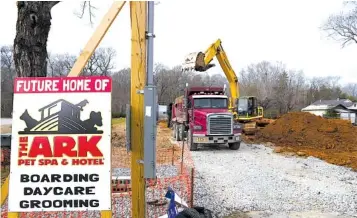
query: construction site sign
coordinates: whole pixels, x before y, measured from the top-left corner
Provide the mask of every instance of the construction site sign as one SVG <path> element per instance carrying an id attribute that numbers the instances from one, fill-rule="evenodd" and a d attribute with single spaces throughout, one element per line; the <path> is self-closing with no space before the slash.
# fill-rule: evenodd
<path id="1" fill-rule="evenodd" d="M 112 82 L 110 77 L 83 77 L 49 78 L 16 78 L 14 86 L 14 97 L 12 129 L 11 164 L 8 205 L 8 212 L 57 211 L 104 210 L 111 210 L 111 96 Z"/>

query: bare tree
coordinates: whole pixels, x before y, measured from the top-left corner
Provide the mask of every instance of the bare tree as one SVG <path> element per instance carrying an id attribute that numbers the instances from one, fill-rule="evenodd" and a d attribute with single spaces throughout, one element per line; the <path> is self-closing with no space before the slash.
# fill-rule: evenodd
<path id="1" fill-rule="evenodd" d="M 327 100 L 340 98 L 343 94 L 341 87 L 339 83 L 340 77 L 337 76 L 333 77 L 330 76 L 326 77 L 315 77 L 310 80 L 307 94 L 306 99 L 306 103 L 309 104 L 313 103 L 314 101 L 321 100 Z"/>
<path id="2" fill-rule="evenodd" d="M 346 85 L 345 85 L 342 90 L 347 94 L 352 96 L 357 97 L 357 83 L 350 83 Z"/>
<path id="3" fill-rule="evenodd" d="M 164 65 L 160 63 L 156 63 L 154 67 L 154 83 L 157 87 L 158 101 L 161 103 L 166 103 L 164 99 L 164 94 L 167 93 L 168 90 L 172 84 L 170 84 L 171 82 L 170 78 L 173 76 L 169 74 L 169 69 L 164 66 Z"/>
<path id="4" fill-rule="evenodd" d="M 11 117 L 13 98 L 13 82 L 15 77 L 15 73 L 13 57 L 13 50 L 11 46 L 2 46 L 0 50 L 1 52 L 1 106 L 1 116 L 4 117 Z"/>
<path id="5" fill-rule="evenodd" d="M 85 1 L 80 4 L 80 12 L 75 12 L 75 13 L 78 17 L 82 19 L 84 16 L 86 11 L 88 12 L 90 24 L 93 25 L 93 18 L 95 18 L 95 15 L 94 10 L 98 10 L 97 9 L 96 7 L 92 5 L 90 1 Z"/>
<path id="6" fill-rule="evenodd" d="M 113 83 L 112 106 L 112 111 L 117 114 L 122 115 L 125 113 L 126 104 L 128 104 L 130 99 L 130 88 L 131 84 L 130 75 L 130 68 L 126 68 L 112 74 Z"/>
<path id="7" fill-rule="evenodd" d="M 115 67 L 114 63 L 114 59 L 116 55 L 116 53 L 114 49 L 110 47 L 105 48 L 98 48 L 93 54 L 85 67 L 82 71 L 83 75 L 89 76 L 100 75 L 106 76 L 111 75 L 112 71 Z M 48 53 L 48 76 L 65 76 L 69 73 L 73 66 L 76 60 L 76 57 L 67 53 L 65 54 L 54 54 Z"/>
<path id="8" fill-rule="evenodd" d="M 60 76 L 58 77 L 66 76 L 70 71 L 76 60 L 76 57 L 72 55 L 66 54 L 59 54 L 51 55 L 53 54 L 48 54 L 48 75 L 54 77 Z"/>
<path id="9" fill-rule="evenodd" d="M 85 75 L 89 76 L 100 75 L 108 75 L 110 74 L 112 69 L 114 69 L 114 59 L 116 55 L 116 53 L 114 49 L 110 47 L 105 47 L 107 48 L 100 48 L 96 49 L 94 53 L 93 53 L 84 69 L 83 68 L 82 74 Z"/>
<path id="10" fill-rule="evenodd" d="M 51 25 L 51 9 L 60 2 L 58 1 L 17 1 L 18 15 L 16 29 L 16 35 L 13 46 L 14 50 L 14 62 L 17 76 L 22 77 L 45 77 L 47 74 L 47 41 Z M 93 11 L 92 12 L 93 7 L 88 3 L 82 4 L 83 12 L 88 8 L 90 16 L 90 21 L 92 21 Z"/>
<path id="11" fill-rule="evenodd" d="M 111 71 L 115 68 L 114 61 L 115 56 L 116 58 L 116 53 L 115 49 L 110 47 L 105 47 L 107 48 L 98 48 L 96 51 L 98 59 L 98 60 L 97 64 L 101 75 L 106 76 L 110 75 Z"/>
<path id="12" fill-rule="evenodd" d="M 273 101 L 274 87 L 277 86 L 277 79 L 280 74 L 285 71 L 285 65 L 279 62 L 274 64 L 266 61 L 264 61 L 254 64 L 250 64 L 247 68 L 242 70 L 239 74 L 239 78 L 241 95 L 252 95 L 257 97 L 259 104 L 263 107 L 267 109 L 273 106 Z"/>
<path id="13" fill-rule="evenodd" d="M 341 42 L 341 46 L 344 47 L 351 43 L 357 43 L 357 2 L 349 1 L 345 3 L 345 10 L 339 13 L 340 14 L 331 15 L 323 25 L 322 29 L 328 33 L 328 37 L 332 38 L 337 41 Z"/>
<path id="14" fill-rule="evenodd" d="M 22 77 L 26 76 L 35 77 L 45 77 L 47 72 L 47 40 L 51 24 L 51 9 L 60 1 L 43 1 L 39 2 L 23 1 L 17 2 L 18 14 L 16 29 L 16 36 L 14 42 L 14 59 L 17 76 Z"/>

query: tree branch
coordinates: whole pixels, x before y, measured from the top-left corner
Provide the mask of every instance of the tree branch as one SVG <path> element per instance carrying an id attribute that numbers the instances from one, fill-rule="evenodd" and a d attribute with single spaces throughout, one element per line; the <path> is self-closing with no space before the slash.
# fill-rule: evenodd
<path id="1" fill-rule="evenodd" d="M 344 4 L 346 8 L 346 6 L 353 6 L 353 8 L 352 9 L 348 11 L 344 11 L 339 14 L 335 15 L 331 15 L 323 25 L 322 28 L 323 32 L 324 31 L 328 34 L 327 37 L 331 38 L 337 41 L 341 42 L 341 47 L 343 48 L 351 42 L 353 42 L 357 44 L 357 4 L 353 3 L 353 4 L 349 3 L 351 4 Z"/>
<path id="2" fill-rule="evenodd" d="M 98 10 L 97 9 L 96 7 L 92 5 L 90 1 L 86 1 L 82 2 L 80 6 L 81 10 L 81 12 L 79 13 L 74 13 L 81 19 L 83 18 L 86 11 L 87 9 L 88 13 L 90 22 L 91 25 L 95 24 L 93 22 L 93 18 L 95 18 L 95 15 L 94 10 Z"/>

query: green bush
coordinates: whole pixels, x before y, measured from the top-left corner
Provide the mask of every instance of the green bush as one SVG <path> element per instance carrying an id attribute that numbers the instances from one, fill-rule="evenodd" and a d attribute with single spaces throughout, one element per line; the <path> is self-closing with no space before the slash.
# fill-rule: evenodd
<path id="1" fill-rule="evenodd" d="M 112 113 L 112 118 L 125 118 L 126 116 L 126 114 L 124 113 Z"/>
<path id="2" fill-rule="evenodd" d="M 328 109 L 330 110 L 327 110 L 325 116 L 328 118 L 339 118 L 339 115 L 336 113 L 337 112 L 332 109 Z"/>

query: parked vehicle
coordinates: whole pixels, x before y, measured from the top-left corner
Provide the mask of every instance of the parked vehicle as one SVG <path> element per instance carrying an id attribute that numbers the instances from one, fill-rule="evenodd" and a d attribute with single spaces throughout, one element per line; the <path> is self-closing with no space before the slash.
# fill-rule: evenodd
<path id="1" fill-rule="evenodd" d="M 228 144 L 230 149 L 235 150 L 239 149 L 241 140 L 242 126 L 239 122 L 234 120 L 233 113 L 229 109 L 229 105 L 228 98 L 225 94 L 225 87 L 187 87 L 185 90 L 184 95 L 176 98 L 172 106 L 171 121 L 173 132 L 173 137 L 178 141 L 182 141 L 186 135 L 187 137 L 187 143 L 190 150 L 193 151 L 197 150 L 199 144 Z"/>

